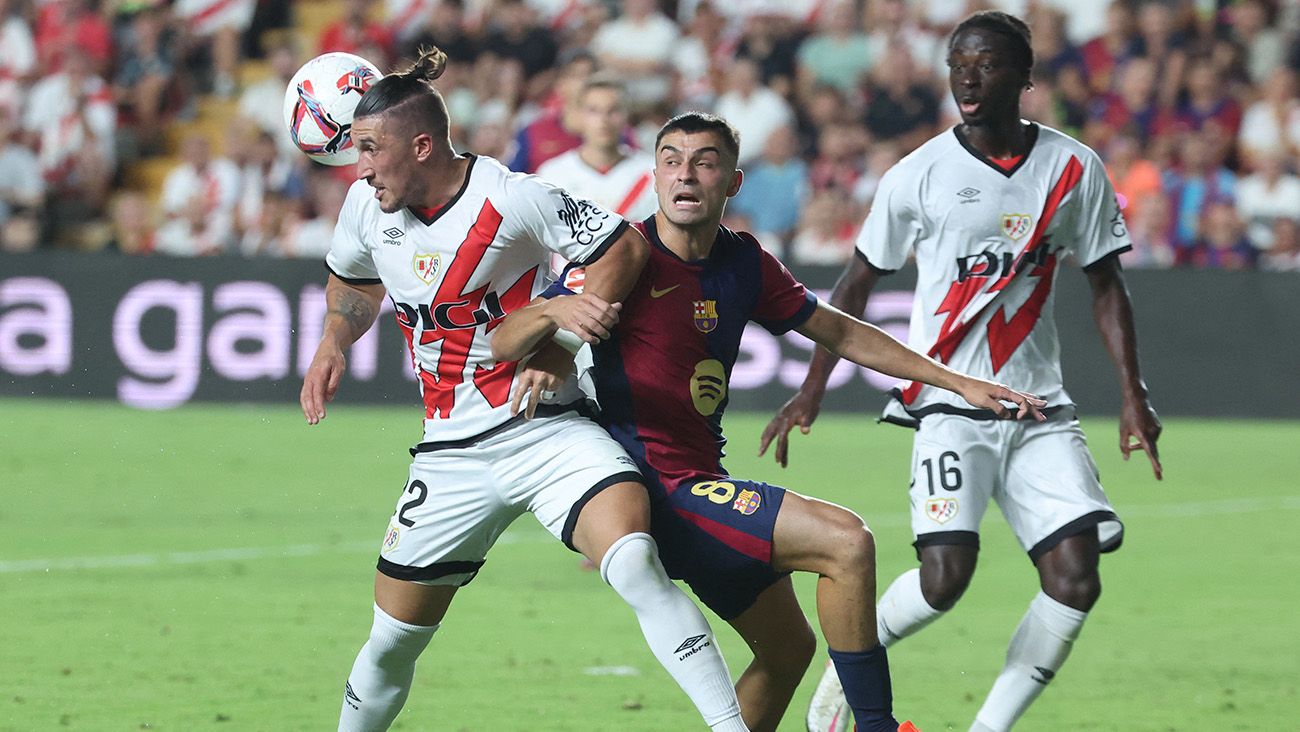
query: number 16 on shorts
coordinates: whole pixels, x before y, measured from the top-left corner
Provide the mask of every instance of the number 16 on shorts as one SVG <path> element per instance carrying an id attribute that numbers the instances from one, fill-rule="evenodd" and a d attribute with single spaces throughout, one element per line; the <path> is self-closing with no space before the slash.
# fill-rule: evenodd
<path id="1" fill-rule="evenodd" d="M 924 516 L 937 524 L 945 524 L 957 515 L 959 508 L 959 499 L 954 494 L 963 488 L 961 456 L 953 450 L 922 452 L 918 450 L 913 468 L 912 485 L 913 498 L 923 497 L 924 501 Z"/>

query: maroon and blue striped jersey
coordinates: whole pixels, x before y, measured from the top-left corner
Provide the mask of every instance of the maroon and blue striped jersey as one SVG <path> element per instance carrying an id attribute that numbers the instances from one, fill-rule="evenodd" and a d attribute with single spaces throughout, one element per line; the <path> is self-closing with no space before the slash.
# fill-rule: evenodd
<path id="1" fill-rule="evenodd" d="M 683 262 L 658 239 L 654 216 L 636 225 L 651 244 L 651 256 L 621 311 L 620 322 L 609 339 L 593 347 L 590 375 L 600 407 L 600 422 L 669 494 L 686 480 L 726 475 L 721 465 L 725 441 L 720 424 L 728 399 L 728 386 L 746 324 L 752 320 L 777 336 L 800 326 L 812 315 L 818 300 L 749 234 L 720 227 L 708 258 Z M 582 270 L 572 266 L 544 294 L 546 298 L 581 291 Z"/>

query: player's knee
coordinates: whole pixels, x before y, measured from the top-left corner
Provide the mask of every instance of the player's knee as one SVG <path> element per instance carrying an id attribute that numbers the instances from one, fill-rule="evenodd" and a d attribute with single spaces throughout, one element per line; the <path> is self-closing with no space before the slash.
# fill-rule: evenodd
<path id="1" fill-rule="evenodd" d="M 868 573 L 874 575 L 876 556 L 876 546 L 873 534 L 858 515 L 846 509 L 841 509 L 831 513 L 827 521 L 826 534 L 835 538 L 831 544 L 832 560 L 843 573 Z"/>
<path id="2" fill-rule="evenodd" d="M 945 611 L 950 610 L 960 599 L 969 586 L 974 570 L 974 561 L 963 556 L 946 555 L 933 560 L 923 556 L 920 578 L 923 596 L 927 603 L 936 610 Z"/>
<path id="3" fill-rule="evenodd" d="M 1047 595 L 1058 602 L 1080 611 L 1088 611 L 1095 605 L 1101 594 L 1101 581 L 1098 573 L 1093 572 L 1074 576 L 1058 576 L 1043 579 L 1042 588 Z"/>

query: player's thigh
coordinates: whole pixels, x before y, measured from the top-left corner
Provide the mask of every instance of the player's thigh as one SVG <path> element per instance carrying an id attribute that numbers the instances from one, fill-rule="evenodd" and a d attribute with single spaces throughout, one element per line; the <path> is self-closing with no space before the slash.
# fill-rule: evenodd
<path id="1" fill-rule="evenodd" d="M 382 544 L 378 565 L 379 572 L 395 580 L 457 587 L 468 583 L 484 564 L 488 551 L 506 528 L 523 510 L 503 502 L 493 482 L 489 466 L 475 447 L 442 450 L 418 455 L 412 462 L 406 484 L 398 499 Z"/>
<path id="2" fill-rule="evenodd" d="M 1101 485 L 1098 469 L 1088 449 L 1085 436 L 1074 419 L 1050 421 L 1042 424 L 1017 426 L 1018 438 L 1009 450 L 1006 483 L 998 504 L 1021 545 L 1035 561 L 1067 537 L 1097 528 L 1101 552 L 1116 549 L 1122 539 L 1122 527 Z"/>
<path id="3" fill-rule="evenodd" d="M 522 423 L 508 431 L 491 448 L 495 458 L 494 473 L 509 502 L 531 512 L 550 533 L 577 552 L 580 545 L 592 559 L 598 561 L 612 542 L 629 533 L 649 530 L 649 508 L 642 477 L 622 447 L 594 422 L 571 413 Z"/>
<path id="4" fill-rule="evenodd" d="M 652 532 L 659 546 L 661 559 L 670 576 L 685 581 L 701 601 L 723 619 L 729 621 L 748 609 L 764 591 L 786 574 L 772 567 L 773 532 L 787 491 L 777 486 L 725 477 L 702 477 L 681 484 L 673 492 L 652 501 Z"/>
<path id="5" fill-rule="evenodd" d="M 775 523 L 772 547 L 772 565 L 779 571 L 807 571 L 830 576 L 859 565 L 865 570 L 874 570 L 874 543 L 870 532 L 860 516 L 848 509 L 833 503 L 809 497 L 787 490 Z"/>
<path id="6" fill-rule="evenodd" d="M 1002 478 L 1004 436 L 999 423 L 989 420 L 974 420 L 953 415 L 935 414 L 924 418 L 914 440 L 909 491 L 912 527 L 918 552 L 926 546 L 954 544 L 978 547 L 979 526 L 990 500 L 999 489 Z"/>

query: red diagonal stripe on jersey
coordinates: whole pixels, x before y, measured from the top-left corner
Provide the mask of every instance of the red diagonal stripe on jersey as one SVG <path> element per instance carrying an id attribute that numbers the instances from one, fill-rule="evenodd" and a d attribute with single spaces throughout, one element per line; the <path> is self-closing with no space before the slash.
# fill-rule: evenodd
<path id="1" fill-rule="evenodd" d="M 632 207 L 645 190 L 652 180 L 652 174 L 647 171 L 629 190 L 625 196 L 615 209 L 615 213 L 622 216 Z"/>
<path id="2" fill-rule="evenodd" d="M 1057 262 L 1055 255 L 1051 254 L 1043 265 L 1034 268 L 1032 275 L 1040 278 L 1030 296 L 1011 318 L 1006 318 L 1005 307 L 1001 306 L 995 311 L 987 325 L 987 333 L 993 372 L 996 375 L 1038 322 L 1054 282 L 1054 272 Z"/>
<path id="3" fill-rule="evenodd" d="M 474 271 L 478 268 L 488 248 L 494 240 L 502 222 L 502 217 L 495 209 L 490 201 L 485 201 L 475 222 L 456 252 L 433 301 L 435 305 L 458 303 L 453 310 L 473 310 L 481 305 L 490 283 L 470 292 L 464 292 Z M 449 417 L 455 403 L 455 388 L 463 381 L 471 344 L 477 333 L 477 328 L 446 329 L 439 327 L 421 334 L 420 343 L 426 345 L 441 341 L 435 372 L 420 371 L 427 418 Z"/>
<path id="4" fill-rule="evenodd" d="M 501 361 L 491 368 L 476 366 L 473 381 L 488 403 L 494 408 L 503 406 L 508 400 L 518 361 Z M 539 267 L 534 267 L 519 278 L 499 299 L 503 311 L 508 314 L 528 304 L 531 299 L 532 285 L 536 279 Z M 488 322 L 484 331 L 489 333 L 505 318 L 497 318 Z"/>
<path id="5" fill-rule="evenodd" d="M 703 529 L 710 535 L 734 549 L 761 562 L 767 563 L 771 561 L 771 542 L 759 538 L 745 533 L 727 525 L 680 508 L 674 508 L 678 515 Z"/>
<path id="6" fill-rule="evenodd" d="M 948 314 L 934 345 L 926 353 L 942 362 L 947 362 L 978 320 L 978 313 L 974 313 L 963 323 L 957 324 L 957 319 L 976 296 L 985 291 L 982 286 L 985 281 L 983 277 L 973 276 L 962 282 L 954 282 L 935 314 Z M 1040 244 L 1064 197 L 1076 187 L 1081 178 L 1082 166 L 1076 156 L 1071 156 L 1060 176 L 1049 193 L 1033 234 L 1017 256 L 1010 273 L 993 282 L 987 292 L 1001 291 L 1016 274 L 1023 258 Z M 915 401 L 923 385 L 919 382 L 912 382 L 902 391 L 903 404 L 910 404 Z M 1040 314 L 1043 303 L 1039 302 L 1034 319 L 1029 322 L 1024 334 L 1026 337 Z M 1050 277 L 1045 277 L 1049 282 L 1046 290 L 1050 292 Z M 1047 292 L 1042 297 L 1045 303 Z M 1023 335 L 1015 345 L 1023 340 Z"/>

